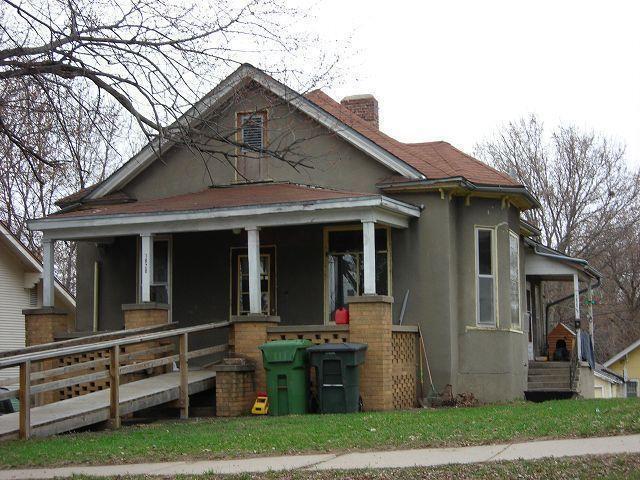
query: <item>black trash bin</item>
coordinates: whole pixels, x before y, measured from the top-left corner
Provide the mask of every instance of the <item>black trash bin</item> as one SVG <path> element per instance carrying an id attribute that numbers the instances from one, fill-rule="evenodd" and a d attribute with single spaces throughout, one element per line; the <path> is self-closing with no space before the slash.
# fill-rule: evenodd
<path id="1" fill-rule="evenodd" d="M 360 383 L 359 366 L 364 362 L 367 345 L 358 343 L 327 343 L 307 348 L 310 357 L 310 364 L 316 369 L 316 382 L 319 404 L 320 413 L 342 413 L 355 412 L 359 411 Z"/>

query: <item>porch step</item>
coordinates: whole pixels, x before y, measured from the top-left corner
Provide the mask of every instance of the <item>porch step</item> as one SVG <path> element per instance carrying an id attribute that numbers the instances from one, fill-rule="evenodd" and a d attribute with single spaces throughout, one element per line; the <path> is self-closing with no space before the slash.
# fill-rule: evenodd
<path id="1" fill-rule="evenodd" d="M 563 381 L 551 381 L 529 382 L 528 385 L 528 391 L 570 391 L 569 383 L 567 379 Z"/>
<path id="2" fill-rule="evenodd" d="M 529 369 L 560 369 L 564 368 L 569 369 L 570 365 L 570 362 L 556 361 L 541 362 L 535 361 L 529 361 Z"/>
<path id="3" fill-rule="evenodd" d="M 565 375 L 558 374 L 548 375 L 535 374 L 533 375 L 530 373 L 528 377 L 528 381 L 530 384 L 536 382 L 551 382 L 555 383 L 562 382 L 569 382 L 569 377 L 568 373 Z"/>

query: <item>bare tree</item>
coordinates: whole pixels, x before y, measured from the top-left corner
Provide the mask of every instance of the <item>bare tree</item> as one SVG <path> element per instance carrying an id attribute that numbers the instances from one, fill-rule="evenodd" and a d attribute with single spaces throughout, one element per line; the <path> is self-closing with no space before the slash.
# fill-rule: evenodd
<path id="1" fill-rule="evenodd" d="M 560 126 L 546 136 L 542 123 L 533 115 L 512 123 L 497 132 L 494 137 L 476 146 L 476 155 L 499 169 L 508 173 L 526 187 L 540 200 L 541 208 L 524 213 L 527 219 L 541 228 L 544 242 L 564 253 L 585 258 L 605 275 L 596 308 L 596 353 L 600 359 L 606 358 L 629 343 L 630 339 L 640 333 L 640 251 L 638 247 L 640 239 L 640 182 L 638 174 L 626 167 L 624 147 L 599 134 L 580 130 L 572 126 Z"/>
<path id="2" fill-rule="evenodd" d="M 23 79 L 4 82 L 0 97 L 0 105 L 12 105 L 8 109 L 0 108 L 0 117 L 24 138 L 28 139 L 30 146 L 44 158 L 55 159 L 57 165 L 51 167 L 45 163 L 31 163 L 19 148 L 5 137 L 0 137 L 0 150 L 2 157 L 0 164 L 0 218 L 34 253 L 39 251 L 40 239 L 37 233 L 29 230 L 26 226 L 27 219 L 45 216 L 56 210 L 55 201 L 60 198 L 103 179 L 121 163 L 122 159 L 114 146 L 128 129 L 120 120 L 117 110 L 104 105 L 67 113 L 66 132 L 59 132 L 60 125 L 56 120 L 56 112 L 50 109 L 47 99 L 38 87 L 34 87 Z M 71 290 L 75 291 L 75 244 L 71 242 L 58 242 L 56 252 L 57 278 Z M 97 115 L 100 108 L 105 113 L 110 113 L 110 125 L 97 129 L 93 120 L 86 115 Z M 70 146 L 66 140 L 74 140 Z M 86 105 L 91 105 L 89 98 Z"/>
<path id="3" fill-rule="evenodd" d="M 26 79 L 44 95 L 71 153 L 78 162 L 82 155 L 76 148 L 72 130 L 68 125 L 70 112 L 85 111 L 87 117 L 99 131 L 110 124 L 110 116 L 102 109 L 93 112 L 95 98 L 110 98 L 133 119 L 147 140 L 168 140 L 175 143 L 184 143 L 207 156 L 215 154 L 212 141 L 236 147 L 239 142 L 236 135 L 223 132 L 211 121 L 194 132 L 191 121 L 174 122 L 212 86 L 247 59 L 266 58 L 259 66 L 277 76 L 299 81 L 302 92 L 320 82 L 332 68 L 335 60 L 326 56 L 293 27 L 303 12 L 288 8 L 284 0 L 214 0 L 207 2 L 172 0 L 32 0 L 26 3 L 13 0 L 2 0 L 0 35 L 0 81 Z M 26 156 L 35 172 L 35 163 L 57 166 L 57 159 L 43 155 L 20 129 L 0 119 L 0 133 Z M 299 159 L 291 159 L 292 145 L 263 152 L 299 168 Z M 293 59 L 300 52 L 304 52 L 306 71 L 297 70 Z"/>
<path id="4" fill-rule="evenodd" d="M 564 253 L 579 256 L 596 256 L 601 250 L 605 238 L 624 216 L 626 222 L 635 223 L 640 219 L 640 212 L 637 208 L 640 195 L 640 186 L 638 174 L 629 170 L 625 162 L 625 148 L 597 133 L 581 131 L 574 126 L 559 126 L 547 138 L 542 123 L 532 114 L 527 118 L 510 123 L 492 138 L 476 146 L 476 155 L 501 170 L 506 172 L 525 186 L 540 200 L 542 207 L 525 213 L 528 220 L 540 226 L 546 243 Z"/>

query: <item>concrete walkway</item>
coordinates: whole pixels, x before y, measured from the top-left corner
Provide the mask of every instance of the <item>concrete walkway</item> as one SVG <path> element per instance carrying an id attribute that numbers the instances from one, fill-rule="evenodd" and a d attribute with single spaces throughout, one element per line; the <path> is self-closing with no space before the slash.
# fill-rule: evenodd
<path id="1" fill-rule="evenodd" d="M 411 467 L 526 459 L 530 460 L 552 457 L 630 453 L 640 453 L 640 435 L 526 442 L 520 443 L 469 447 L 424 449 L 338 454 L 305 455 L 293 456 L 255 458 L 234 460 L 179 462 L 100 466 L 82 466 L 44 469 L 0 470 L 0 480 L 17 479 L 37 479 L 61 477 L 69 477 L 73 475 L 103 476 L 134 475 L 153 475 L 170 476 L 182 474 L 194 475 L 207 473 L 230 474 L 303 469 L 308 470 L 403 468 Z"/>

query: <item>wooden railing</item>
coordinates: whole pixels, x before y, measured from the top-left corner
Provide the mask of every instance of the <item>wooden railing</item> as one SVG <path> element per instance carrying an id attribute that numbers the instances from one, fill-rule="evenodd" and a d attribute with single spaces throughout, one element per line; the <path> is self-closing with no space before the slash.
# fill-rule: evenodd
<path id="1" fill-rule="evenodd" d="M 229 349 L 227 344 L 209 347 L 189 352 L 188 347 L 188 338 L 189 334 L 230 326 L 230 322 L 226 321 L 170 330 L 141 334 L 86 344 L 61 346 L 52 343 L 48 350 L 30 351 L 9 357 L 0 358 L 0 369 L 19 366 L 19 390 L 0 392 L 0 401 L 18 397 L 20 406 L 19 417 L 19 437 L 24 439 L 31 437 L 31 399 L 34 394 L 52 391 L 80 383 L 108 379 L 110 384 L 110 421 L 112 428 L 118 428 L 120 424 L 120 384 L 121 376 L 178 362 L 180 374 L 179 400 L 180 418 L 188 418 L 189 410 L 188 360 L 194 358 L 220 353 Z M 32 364 L 77 354 L 109 350 L 109 357 L 41 371 L 32 371 Z M 173 345 L 163 345 L 121 355 L 121 348 L 154 341 L 178 338 L 178 354 L 173 354 Z M 33 385 L 32 381 L 45 380 L 94 367 L 108 365 L 108 370 L 89 373 Z M 152 353 L 166 356 L 124 365 L 120 364 Z"/>

